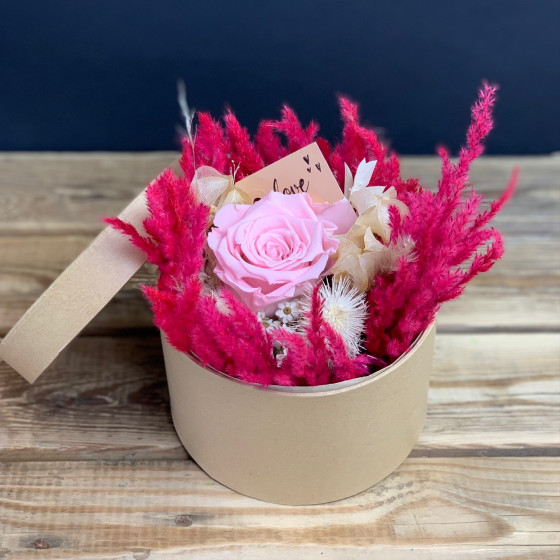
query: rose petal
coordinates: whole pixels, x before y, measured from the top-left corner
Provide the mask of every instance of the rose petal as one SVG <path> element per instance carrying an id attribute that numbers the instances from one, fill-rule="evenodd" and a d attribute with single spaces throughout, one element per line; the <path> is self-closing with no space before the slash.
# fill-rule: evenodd
<path id="1" fill-rule="evenodd" d="M 215 274 L 234 291 L 243 303 L 254 310 L 270 310 L 277 302 L 296 297 L 330 269 L 339 241 L 333 235 L 339 232 L 346 232 L 356 220 L 355 212 L 346 200 L 333 204 L 315 205 L 307 194 L 285 195 L 273 191 L 253 205 L 227 205 L 217 211 L 213 227 L 208 236 L 208 246 L 214 253 L 216 259 Z"/>
<path id="2" fill-rule="evenodd" d="M 331 228 L 330 235 L 341 235 L 346 234 L 356 221 L 357 216 L 351 204 L 346 199 L 342 199 L 332 204 L 324 203 L 317 203 L 313 205 L 314 210 L 318 218 L 324 222 L 324 227 Z"/>

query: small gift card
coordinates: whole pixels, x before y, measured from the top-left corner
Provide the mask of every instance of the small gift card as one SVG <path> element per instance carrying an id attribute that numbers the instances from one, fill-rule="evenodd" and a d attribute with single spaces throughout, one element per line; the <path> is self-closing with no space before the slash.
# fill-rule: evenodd
<path id="1" fill-rule="evenodd" d="M 255 199 L 261 198 L 272 190 L 285 194 L 294 194 L 304 192 L 308 193 L 314 202 L 324 202 L 333 203 L 343 198 L 343 193 L 316 142 L 314 142 L 234 184 L 236 187 L 244 191 Z"/>

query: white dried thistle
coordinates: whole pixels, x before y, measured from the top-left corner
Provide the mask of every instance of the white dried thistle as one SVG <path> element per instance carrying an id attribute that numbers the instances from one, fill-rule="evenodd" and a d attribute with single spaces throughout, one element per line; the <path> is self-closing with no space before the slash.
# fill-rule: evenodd
<path id="1" fill-rule="evenodd" d="M 353 286 L 349 278 L 344 277 L 323 282 L 319 290 L 319 295 L 323 301 L 322 314 L 323 319 L 341 336 L 349 356 L 354 357 L 358 355 L 362 348 L 361 339 L 368 310 L 365 295 Z M 312 293 L 307 293 L 302 305 L 302 309 L 307 317 L 310 312 L 312 304 Z"/>

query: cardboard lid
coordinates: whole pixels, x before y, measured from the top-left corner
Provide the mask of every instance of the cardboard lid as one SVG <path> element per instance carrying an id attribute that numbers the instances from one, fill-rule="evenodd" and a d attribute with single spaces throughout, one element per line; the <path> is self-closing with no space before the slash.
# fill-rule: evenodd
<path id="1" fill-rule="evenodd" d="M 146 260 L 144 253 L 132 245 L 126 237 L 108 226 L 96 237 L 88 248 L 78 256 L 21 318 L 9 332 L 0 344 L 0 357 L 29 382 L 33 383 L 58 355 L 101 310 L 138 270 Z M 142 232 L 142 222 L 149 215 L 144 191 L 125 208 L 118 217 L 132 224 Z"/>

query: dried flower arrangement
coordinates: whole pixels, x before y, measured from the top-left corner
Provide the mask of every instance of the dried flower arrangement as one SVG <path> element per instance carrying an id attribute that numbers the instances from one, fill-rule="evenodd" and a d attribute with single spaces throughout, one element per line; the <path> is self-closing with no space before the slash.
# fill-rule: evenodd
<path id="1" fill-rule="evenodd" d="M 195 131 L 192 122 L 193 116 L 183 100 L 183 109 L 187 125 L 179 177 L 168 168 L 148 186 L 147 197 L 150 215 L 144 222 L 145 233 L 114 217 L 106 221 L 129 237 L 159 270 L 157 285 L 144 287 L 158 326 L 177 350 L 195 356 L 203 364 L 241 380 L 264 385 L 323 385 L 368 375 L 395 361 L 432 322 L 442 303 L 457 297 L 474 276 L 489 269 L 503 254 L 501 235 L 487 224 L 514 193 L 516 170 L 501 198 L 481 210 L 482 197 L 467 185 L 470 164 L 483 152 L 483 141 L 491 130 L 495 87 L 484 84 L 474 107 L 465 145 L 454 165 L 444 148 L 439 150 L 443 173 L 435 193 L 422 187 L 416 179 L 402 180 L 397 156 L 388 153 L 373 131 L 359 124 L 357 106 L 344 98 L 340 100 L 343 125 L 342 140 L 333 146 L 318 135 L 319 127 L 313 122 L 304 128 L 293 111 L 285 106 L 280 121 L 262 121 L 253 140 L 230 111 L 220 123 L 206 113 L 200 113 Z M 341 200 L 330 204 L 314 202 L 308 193 L 285 194 L 273 191 L 256 201 L 236 185 L 240 180 L 316 141 L 340 187 Z"/>

